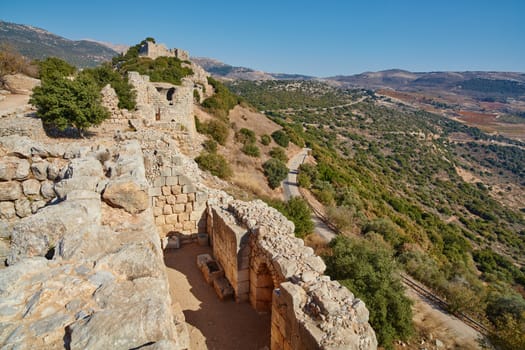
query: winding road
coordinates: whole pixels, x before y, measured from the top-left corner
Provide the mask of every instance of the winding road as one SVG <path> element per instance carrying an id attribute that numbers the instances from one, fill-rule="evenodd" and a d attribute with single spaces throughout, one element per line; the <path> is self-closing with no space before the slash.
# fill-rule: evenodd
<path id="1" fill-rule="evenodd" d="M 300 165 L 304 162 L 310 151 L 310 148 L 303 148 L 302 150 L 288 161 L 287 166 L 289 170 L 287 178 L 282 183 L 283 191 L 286 202 L 293 197 L 299 197 L 301 195 L 297 181 L 297 176 Z M 327 242 L 329 242 L 336 237 L 336 233 L 317 215 L 315 211 L 312 211 L 311 218 L 314 224 L 314 233 L 316 233 Z"/>

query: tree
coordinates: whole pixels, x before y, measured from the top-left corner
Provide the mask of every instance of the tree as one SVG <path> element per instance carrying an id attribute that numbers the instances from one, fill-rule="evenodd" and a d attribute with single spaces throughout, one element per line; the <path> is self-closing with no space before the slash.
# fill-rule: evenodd
<path id="1" fill-rule="evenodd" d="M 39 76 L 42 81 L 61 77 L 61 78 L 70 76 L 74 74 L 76 70 L 76 68 L 65 61 L 61 59 L 54 57 L 49 57 L 44 60 L 39 62 L 38 61 L 39 71 Z"/>
<path id="2" fill-rule="evenodd" d="M 288 157 L 287 157 L 285 152 L 283 148 L 279 147 L 275 147 L 270 150 L 269 155 L 273 158 L 277 159 L 283 162 L 284 163 L 288 161 Z"/>
<path id="3" fill-rule="evenodd" d="M 311 233 L 314 229 L 314 225 L 311 219 L 311 214 L 310 209 L 306 201 L 301 197 L 292 197 L 285 205 L 285 216 L 293 222 L 295 226 L 295 230 L 294 232 L 296 236 L 302 238 Z"/>
<path id="4" fill-rule="evenodd" d="M 268 180 L 269 186 L 273 189 L 279 187 L 281 182 L 286 178 L 288 173 L 288 169 L 284 163 L 276 159 L 271 158 L 263 164 L 264 173 Z"/>
<path id="5" fill-rule="evenodd" d="M 379 235 L 372 234 L 365 240 L 355 240 L 340 235 L 331 242 L 331 254 L 324 258 L 327 265 L 327 273 L 333 278 L 338 280 L 347 287 L 366 303 L 370 314 L 370 322 L 376 333 L 379 344 L 388 349 L 393 349 L 392 344 L 395 339 L 401 339 L 406 340 L 413 333 L 411 302 L 404 294 L 404 289 L 400 281 L 396 276 L 396 265 L 391 251 Z"/>
<path id="6" fill-rule="evenodd" d="M 66 77 L 62 77 L 50 71 L 48 76 L 42 80 L 42 85 L 34 88 L 30 103 L 37 107 L 37 114 L 43 121 L 45 125 L 56 127 L 62 131 L 69 127 L 76 128 L 81 138 L 84 134 L 84 132 L 89 126 L 98 125 L 104 120 L 109 117 L 109 113 L 101 104 L 100 90 L 95 81 L 90 77 L 86 75 L 80 76 L 73 80 Z"/>
<path id="7" fill-rule="evenodd" d="M 272 137 L 277 144 L 285 148 L 288 146 L 289 142 L 289 138 L 287 134 L 283 131 L 281 130 L 277 130 L 271 134 Z"/>

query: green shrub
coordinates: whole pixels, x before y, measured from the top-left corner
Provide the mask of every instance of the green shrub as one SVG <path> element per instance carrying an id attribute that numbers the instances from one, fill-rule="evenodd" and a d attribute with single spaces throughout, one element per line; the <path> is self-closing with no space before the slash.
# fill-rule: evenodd
<path id="1" fill-rule="evenodd" d="M 62 131 L 70 127 L 76 128 L 80 136 L 84 137 L 84 132 L 89 126 L 98 125 L 104 120 L 109 117 L 109 113 L 101 104 L 100 89 L 94 80 L 88 75 L 81 75 L 72 80 L 64 76 L 60 76 L 65 72 L 62 70 L 65 65 L 59 65 L 56 72 L 55 72 L 47 66 L 41 86 L 35 87 L 30 101 L 37 109 L 37 114 L 43 121 L 44 125 L 55 127 Z"/>
<path id="2" fill-rule="evenodd" d="M 241 143 L 244 144 L 254 144 L 256 141 L 256 137 L 254 131 L 246 128 L 241 128 L 235 135 L 235 137 L 236 141 Z"/>
<path id="3" fill-rule="evenodd" d="M 271 134 L 272 137 L 277 144 L 285 148 L 288 147 L 289 142 L 290 140 L 288 136 L 285 132 L 281 130 L 277 130 Z"/>
<path id="4" fill-rule="evenodd" d="M 264 134 L 260 136 L 262 137 L 261 138 L 260 142 L 264 145 L 269 145 L 271 141 L 271 139 L 269 135 L 265 134 Z"/>
<path id="5" fill-rule="evenodd" d="M 260 155 L 260 151 L 258 147 L 254 144 L 250 143 L 246 144 L 241 148 L 241 150 L 242 152 L 249 156 L 254 157 L 259 157 Z"/>
<path id="6" fill-rule="evenodd" d="M 95 80 L 100 88 L 102 88 L 108 84 L 114 89 L 119 99 L 118 107 L 130 110 L 135 109 L 136 103 L 136 94 L 132 86 L 128 81 L 127 76 L 123 76 L 115 70 L 108 64 L 104 64 L 95 68 L 85 69 L 79 74 L 84 75 L 89 75 Z"/>
<path id="7" fill-rule="evenodd" d="M 65 61 L 61 59 L 54 57 L 49 57 L 44 60 L 38 62 L 39 70 L 39 76 L 42 81 L 54 78 L 63 77 L 67 77 L 72 75 L 76 72 L 76 68 Z"/>
<path id="8" fill-rule="evenodd" d="M 196 120 L 196 128 L 199 133 L 207 134 L 214 140 L 220 144 L 225 145 L 227 138 L 229 134 L 229 129 L 227 124 L 217 119 L 213 119 L 203 123 L 196 117 L 195 122 Z"/>
<path id="9" fill-rule="evenodd" d="M 301 197 L 293 197 L 287 202 L 279 200 L 265 200 L 269 205 L 275 208 L 280 212 L 288 219 L 294 223 L 295 228 L 294 232 L 296 237 L 303 238 L 312 232 L 314 228 L 314 225 L 311 219 L 311 214 L 310 209 L 306 201 Z"/>
<path id="10" fill-rule="evenodd" d="M 217 80 L 213 79 L 212 77 L 208 77 L 209 84 L 213 86 L 215 91 L 214 95 L 210 97 L 203 101 L 202 106 L 208 110 L 211 113 L 223 120 L 228 120 L 228 115 L 229 111 L 233 108 L 240 102 L 240 98 L 232 93 L 230 91 L 227 87 Z"/>
<path id="11" fill-rule="evenodd" d="M 225 158 L 218 154 L 214 153 L 202 152 L 195 160 L 201 169 L 209 171 L 212 175 L 217 176 L 223 179 L 227 179 L 231 177 L 233 173 L 228 163 Z"/>
<path id="12" fill-rule="evenodd" d="M 332 253 L 325 257 L 328 275 L 338 280 L 365 302 L 370 313 L 370 324 L 374 328 L 379 344 L 387 349 L 393 349 L 393 341 L 397 339 L 407 340 L 413 332 L 411 302 L 404 294 L 404 289 L 400 281 L 396 276 L 396 265 L 391 251 L 378 236 L 372 235 L 366 240 L 355 240 L 340 235 L 330 243 Z"/>
<path id="13" fill-rule="evenodd" d="M 285 152 L 283 148 L 279 147 L 275 147 L 270 150 L 269 154 L 271 157 L 281 161 L 284 163 L 285 163 L 288 161 L 288 157 L 287 157 Z"/>
<path id="14" fill-rule="evenodd" d="M 288 169 L 284 163 L 276 159 L 272 158 L 264 163 L 263 164 L 264 173 L 267 178 L 269 185 L 272 189 L 279 187 L 281 182 L 286 178 L 288 173 Z"/>
<path id="15" fill-rule="evenodd" d="M 211 139 L 207 139 L 203 144 L 204 150 L 210 153 L 216 153 L 217 149 L 217 143 L 215 140 Z"/>

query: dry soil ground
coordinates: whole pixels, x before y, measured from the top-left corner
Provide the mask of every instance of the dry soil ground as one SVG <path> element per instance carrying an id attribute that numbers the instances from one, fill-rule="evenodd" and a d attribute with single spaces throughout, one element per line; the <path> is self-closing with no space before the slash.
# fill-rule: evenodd
<path id="1" fill-rule="evenodd" d="M 232 300 L 221 301 L 215 293 L 213 287 L 207 284 L 196 264 L 197 255 L 207 253 L 211 255 L 211 248 L 193 244 L 184 245 L 179 249 L 170 249 L 165 254 L 165 262 L 167 266 L 171 297 L 180 303 L 182 309 L 189 327 L 191 349 L 199 350 L 204 349 L 225 350 L 236 349 L 257 350 L 269 347 L 270 339 L 270 313 L 259 314 L 252 308 L 248 302 L 238 303 Z"/>

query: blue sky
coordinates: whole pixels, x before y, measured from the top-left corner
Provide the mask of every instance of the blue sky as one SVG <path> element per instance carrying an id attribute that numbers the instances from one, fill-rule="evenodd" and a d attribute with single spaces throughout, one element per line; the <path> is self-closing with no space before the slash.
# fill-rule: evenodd
<path id="1" fill-rule="evenodd" d="M 189 50 L 191 55 L 216 58 L 227 63 L 272 72 L 299 73 L 320 76 L 357 73 L 395 68 L 417 71 L 466 70 L 525 71 L 525 1 L 521 0 L 397 0 L 358 1 L 348 0 L 300 1 L 282 0 L 248 1 L 209 0 L 105 1 L 96 0 L 84 1 L 0 0 L 0 19 L 7 21 L 40 27 L 70 39 L 86 38 L 132 45 L 150 36 L 170 47 L 178 47 Z"/>

